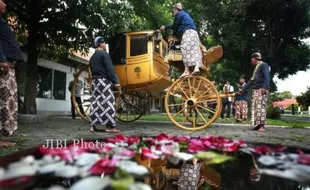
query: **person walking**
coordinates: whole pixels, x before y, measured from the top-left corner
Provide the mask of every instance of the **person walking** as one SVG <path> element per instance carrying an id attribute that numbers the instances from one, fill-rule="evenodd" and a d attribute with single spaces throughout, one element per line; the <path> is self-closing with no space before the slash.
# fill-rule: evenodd
<path id="1" fill-rule="evenodd" d="M 4 0 L 0 0 L 0 93 L 0 136 L 11 136 L 15 134 L 18 128 L 18 108 L 17 85 L 16 74 L 15 69 L 23 59 L 22 53 L 14 36 L 13 32 L 9 26 L 7 21 L 2 17 L 6 10 L 6 5 Z M 16 143 L 0 140 L 0 147 L 5 147 L 14 146 Z"/>
<path id="2" fill-rule="evenodd" d="M 246 91 L 243 93 L 239 93 L 236 95 L 236 99 L 235 103 L 236 109 L 235 116 L 236 122 L 241 122 L 241 121 L 245 122 L 247 120 L 248 110 L 248 92 Z M 239 80 L 239 87 L 238 92 L 242 91 L 242 89 L 246 84 L 245 79 L 242 75 Z"/>
<path id="3" fill-rule="evenodd" d="M 106 50 L 106 45 L 102 37 L 97 37 L 94 42 L 95 44 L 96 50 L 90 59 L 90 67 L 92 74 L 93 81 L 92 82 L 92 90 L 90 112 L 90 131 L 92 132 L 96 129 L 95 125 L 106 125 L 106 132 L 116 132 L 120 131 L 116 128 L 115 115 L 115 97 L 113 92 L 113 88 L 117 89 L 120 93 L 121 87 L 119 83 L 119 80 L 114 70 L 112 61 L 110 56 Z"/>
<path id="4" fill-rule="evenodd" d="M 270 85 L 270 66 L 266 63 L 262 61 L 262 57 L 260 53 L 257 52 L 252 54 L 251 58 L 251 62 L 255 67 L 251 80 L 249 80 L 240 92 L 245 93 L 251 86 L 252 88 L 252 111 L 251 109 L 252 115 L 252 125 L 256 127 L 252 128 L 261 132 L 265 132 L 265 126 L 267 118 L 266 117 L 266 111 L 268 99 L 268 93 Z"/>
<path id="5" fill-rule="evenodd" d="M 85 116 L 84 110 L 82 105 L 81 94 L 82 89 L 83 85 L 83 82 L 79 79 L 77 79 L 77 84 L 75 88 L 75 100 L 78 106 L 81 113 L 81 114 Z M 71 111 L 72 119 L 74 119 L 76 118 L 75 107 L 73 100 L 72 93 L 72 89 L 74 82 L 74 80 L 70 82 L 68 89 L 70 91 L 71 95 L 70 97 L 71 101 Z M 77 75 L 75 72 L 73 75 L 74 79 Z"/>
<path id="6" fill-rule="evenodd" d="M 197 30 L 196 25 L 195 25 L 193 20 L 188 13 L 183 10 L 183 6 L 181 3 L 177 3 L 174 7 L 172 11 L 173 12 L 174 20 L 173 25 L 166 24 L 166 25 L 161 26 L 161 30 L 169 29 L 173 29 L 173 34 L 180 38 L 181 38 L 181 48 L 183 63 L 185 67 L 183 74 L 179 77 L 184 77 L 188 75 L 197 73 L 200 71 L 200 67 L 202 67 L 202 53 L 200 49 L 200 41 Z M 192 73 L 190 73 L 189 67 L 190 68 L 191 67 L 194 66 L 194 69 Z"/>

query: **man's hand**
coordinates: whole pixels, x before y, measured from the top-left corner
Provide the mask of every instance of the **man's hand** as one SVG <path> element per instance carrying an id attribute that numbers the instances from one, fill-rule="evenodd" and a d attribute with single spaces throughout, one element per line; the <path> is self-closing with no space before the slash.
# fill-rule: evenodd
<path id="1" fill-rule="evenodd" d="M 261 92 L 262 96 L 263 95 L 267 94 L 268 90 L 267 89 L 263 89 L 262 87 Z"/>
<path id="2" fill-rule="evenodd" d="M 115 84 L 114 87 L 115 91 L 118 93 L 122 93 L 121 85 L 119 84 Z"/>
<path id="3" fill-rule="evenodd" d="M 165 26 L 161 26 L 160 29 L 161 30 L 165 30 Z"/>
<path id="4" fill-rule="evenodd" d="M 0 63 L 0 75 L 4 75 L 8 73 L 9 69 L 9 65 L 10 67 L 9 63 L 5 62 L 6 63 Z"/>

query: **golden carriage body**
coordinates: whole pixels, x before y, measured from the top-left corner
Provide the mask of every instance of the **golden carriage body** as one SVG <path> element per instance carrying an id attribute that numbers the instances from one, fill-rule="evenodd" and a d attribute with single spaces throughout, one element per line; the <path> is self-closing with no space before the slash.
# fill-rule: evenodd
<path id="1" fill-rule="evenodd" d="M 157 96 L 165 98 L 165 107 L 167 115 L 172 122 L 179 127 L 188 130 L 199 130 L 207 127 L 217 119 L 221 111 L 221 97 L 230 95 L 227 94 L 219 94 L 213 83 L 207 79 L 208 77 L 209 65 L 216 62 L 222 57 L 223 51 L 220 46 L 213 47 L 207 50 L 201 45 L 201 50 L 203 53 L 203 61 L 204 67 L 199 76 L 189 76 L 172 81 L 168 74 L 169 68 L 173 67 L 182 72 L 183 67 L 181 52 L 177 45 L 178 39 L 170 37 L 167 42 L 162 38 L 160 33 L 156 31 L 144 31 L 121 34 L 114 37 L 109 43 L 109 52 L 113 62 L 116 73 L 118 75 L 122 89 L 122 94 L 116 95 L 116 115 L 117 119 L 127 122 L 139 119 L 147 110 L 149 105 L 148 100 Z M 92 80 L 90 69 L 87 65 L 83 65 L 77 75 L 72 90 L 73 99 L 77 113 L 84 119 L 88 120 L 87 114 L 90 106 L 91 80 Z M 82 103 L 86 110 L 86 114 L 82 115 L 75 101 L 75 90 L 78 86 L 78 78 L 84 78 L 84 83 L 83 88 L 86 93 L 82 93 Z M 160 96 L 162 92 L 166 92 L 164 96 Z"/>

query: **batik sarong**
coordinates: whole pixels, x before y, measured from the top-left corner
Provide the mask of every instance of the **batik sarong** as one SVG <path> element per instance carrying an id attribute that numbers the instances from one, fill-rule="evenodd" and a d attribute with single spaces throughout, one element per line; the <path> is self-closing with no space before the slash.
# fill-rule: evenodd
<path id="1" fill-rule="evenodd" d="M 197 64 L 200 66 L 198 67 L 202 67 L 202 53 L 200 49 L 200 40 L 198 34 L 195 30 L 189 29 L 184 32 L 182 36 L 181 46 L 182 58 L 184 65 L 189 67 L 194 66 Z"/>
<path id="2" fill-rule="evenodd" d="M 17 91 L 17 86 L 15 72 L 14 68 L 10 67 L 8 73 L 0 76 L 0 136 L 9 136 L 15 134 L 18 127 L 18 112 Z"/>
<path id="3" fill-rule="evenodd" d="M 90 125 L 108 125 L 111 127 L 115 126 L 115 98 L 114 94 L 112 90 L 112 83 L 106 79 L 94 79 L 92 82 L 92 93 L 91 97 L 90 116 Z"/>
<path id="4" fill-rule="evenodd" d="M 253 89 L 252 100 L 252 125 L 254 126 L 261 125 L 265 125 L 266 121 L 266 113 L 268 97 L 268 92 L 267 90 L 266 94 L 262 94 L 262 89 Z"/>
<path id="5" fill-rule="evenodd" d="M 238 120 L 247 120 L 248 108 L 248 102 L 244 100 L 239 100 L 241 101 L 236 101 L 235 104 L 236 108 L 235 113 L 235 119 Z"/>

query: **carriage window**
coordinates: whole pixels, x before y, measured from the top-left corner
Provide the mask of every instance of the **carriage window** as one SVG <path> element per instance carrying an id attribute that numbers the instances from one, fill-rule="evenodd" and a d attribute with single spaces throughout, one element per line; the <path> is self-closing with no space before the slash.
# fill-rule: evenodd
<path id="1" fill-rule="evenodd" d="M 109 50 L 112 61 L 114 65 L 125 64 L 126 64 L 125 59 L 126 61 L 126 37 L 124 34 L 121 34 L 117 35 L 109 41 Z"/>
<path id="2" fill-rule="evenodd" d="M 148 39 L 146 37 L 142 36 L 132 36 L 130 39 L 130 56 L 134 56 L 146 54 L 147 52 L 147 47 Z"/>

